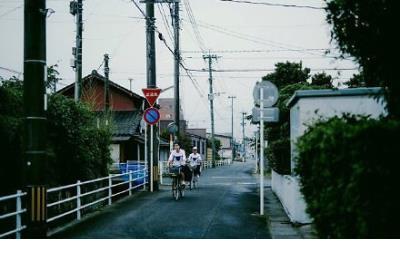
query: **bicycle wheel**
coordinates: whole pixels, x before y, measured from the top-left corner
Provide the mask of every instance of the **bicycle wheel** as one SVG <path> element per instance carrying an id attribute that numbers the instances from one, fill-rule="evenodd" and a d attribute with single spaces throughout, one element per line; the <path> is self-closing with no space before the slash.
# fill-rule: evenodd
<path id="1" fill-rule="evenodd" d="M 189 190 L 192 190 L 193 186 L 193 174 L 192 176 L 189 183 Z"/>
<path id="2" fill-rule="evenodd" d="M 179 185 L 179 193 L 181 198 L 185 197 L 184 196 L 185 189 L 184 188 L 182 185 Z"/>
<path id="3" fill-rule="evenodd" d="M 178 183 L 177 178 L 174 177 L 172 183 L 172 195 L 175 200 L 178 200 L 179 198 L 178 187 Z"/>

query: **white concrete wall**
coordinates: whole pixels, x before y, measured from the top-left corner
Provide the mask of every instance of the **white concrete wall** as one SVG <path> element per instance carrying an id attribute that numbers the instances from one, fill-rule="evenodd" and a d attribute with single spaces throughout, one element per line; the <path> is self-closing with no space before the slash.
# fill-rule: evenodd
<path id="1" fill-rule="evenodd" d="M 111 144 L 110 146 L 110 150 L 111 158 L 114 163 L 119 163 L 120 161 L 120 144 Z"/>
<path id="2" fill-rule="evenodd" d="M 300 190 L 300 181 L 298 176 L 281 175 L 272 170 L 272 179 L 271 183 L 273 192 L 275 193 L 281 202 L 291 222 L 296 223 L 307 224 L 313 222 L 309 216 L 306 212 L 306 204 L 303 196 Z"/>

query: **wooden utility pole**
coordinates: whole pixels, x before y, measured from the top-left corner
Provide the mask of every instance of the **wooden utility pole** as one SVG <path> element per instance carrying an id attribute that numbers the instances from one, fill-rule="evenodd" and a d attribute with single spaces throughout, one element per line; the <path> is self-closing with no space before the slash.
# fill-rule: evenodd
<path id="1" fill-rule="evenodd" d="M 147 68 L 147 88 L 157 88 L 156 81 L 156 60 L 155 37 L 155 26 L 154 5 L 154 1 L 146 1 L 146 46 Z M 148 164 L 148 168 L 150 172 L 150 191 L 158 190 L 158 148 L 159 144 L 158 137 L 158 128 L 154 128 L 153 124 L 152 126 L 147 125 L 147 128 L 149 128 L 150 138 L 147 145 L 151 149 L 147 151 L 150 153 L 149 157 L 150 161 Z"/>
<path id="2" fill-rule="evenodd" d="M 234 151 L 235 153 L 234 146 L 234 113 L 233 104 L 233 100 L 237 98 L 236 96 L 228 96 L 229 99 L 231 99 L 231 140 L 232 156 L 232 163 L 234 160 Z"/>
<path id="3" fill-rule="evenodd" d="M 179 136 L 180 128 L 180 89 L 179 91 L 180 85 L 180 49 L 180 31 L 179 8 L 179 1 L 178 1 L 174 3 L 173 25 L 174 27 L 174 59 L 175 57 L 174 66 L 174 81 L 175 85 L 174 92 L 174 99 L 175 103 L 174 110 L 175 116 L 174 120 L 176 125 L 178 126 L 177 131 L 176 136 Z"/>
<path id="4" fill-rule="evenodd" d="M 76 45 L 73 49 L 74 60 L 75 76 L 74 100 L 77 101 L 80 99 L 82 88 L 82 43 L 83 21 L 83 0 L 78 0 L 70 2 L 70 13 L 76 17 Z"/>
<path id="5" fill-rule="evenodd" d="M 109 56 L 108 54 L 104 54 L 104 72 L 105 76 L 104 93 L 104 108 L 106 113 L 110 112 L 109 111 L 110 104 L 109 95 Z M 105 116 L 108 117 L 108 115 Z"/>
<path id="6" fill-rule="evenodd" d="M 208 61 L 209 81 L 209 93 L 208 98 L 210 102 L 211 123 L 211 132 L 212 152 L 212 167 L 215 167 L 216 152 L 215 141 L 215 132 L 214 111 L 214 104 L 213 100 L 214 100 L 213 84 L 212 67 L 212 63 L 214 59 L 218 59 L 218 56 L 214 55 L 210 55 L 212 54 L 210 53 L 207 55 L 203 55 L 203 59 Z"/>
<path id="7" fill-rule="evenodd" d="M 24 9 L 24 89 L 23 97 L 24 103 L 24 134 L 23 145 L 24 149 L 23 164 L 24 174 L 29 186 L 27 190 L 28 226 L 26 233 L 29 238 L 46 238 L 46 189 L 45 184 L 46 160 L 46 118 L 47 102 L 45 82 L 45 77 L 47 68 L 46 63 L 46 20 L 47 12 L 45 0 L 25 0 Z"/>

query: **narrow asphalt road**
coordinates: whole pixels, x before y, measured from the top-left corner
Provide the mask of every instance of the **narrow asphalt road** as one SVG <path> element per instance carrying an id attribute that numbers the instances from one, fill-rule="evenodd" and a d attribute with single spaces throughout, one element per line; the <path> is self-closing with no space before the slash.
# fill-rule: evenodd
<path id="1" fill-rule="evenodd" d="M 248 239 L 253 238 L 271 238 L 266 222 L 266 219 L 256 215 L 258 211 L 259 201 L 257 190 L 257 177 L 251 175 L 254 163 L 250 161 L 246 163 L 235 163 L 230 166 L 220 167 L 204 171 L 200 181 L 200 189 L 193 191 L 186 191 L 184 198 L 178 201 L 174 200 L 171 195 L 170 187 L 163 187 L 156 193 L 142 192 L 130 198 L 105 209 L 98 214 L 88 218 L 80 223 L 65 231 L 54 236 L 58 238 L 176 238 L 219 238 L 223 239 L 238 238 Z"/>

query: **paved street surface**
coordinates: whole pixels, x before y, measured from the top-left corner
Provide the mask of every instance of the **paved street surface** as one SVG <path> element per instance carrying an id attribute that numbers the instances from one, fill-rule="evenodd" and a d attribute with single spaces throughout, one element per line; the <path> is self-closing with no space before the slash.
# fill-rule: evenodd
<path id="1" fill-rule="evenodd" d="M 257 177 L 251 174 L 255 163 L 250 161 L 246 163 L 236 163 L 230 166 L 219 167 L 205 171 L 200 180 L 200 188 L 196 191 L 186 191 L 185 198 L 175 202 L 171 195 L 170 187 L 162 187 L 160 191 L 154 193 L 144 192 L 105 209 L 100 213 L 89 218 L 67 230 L 55 236 L 59 238 L 246 238 L 271 238 L 265 217 L 256 216 L 259 210 L 258 183 Z"/>

